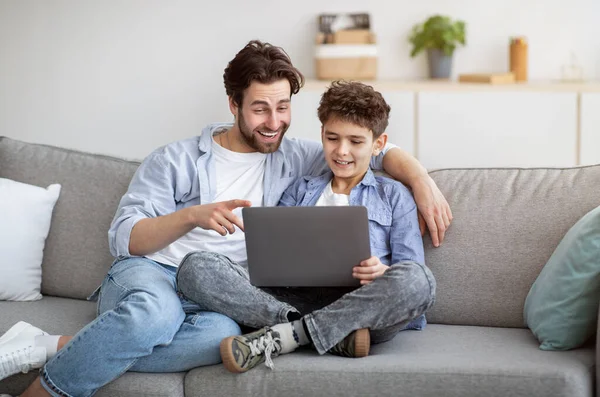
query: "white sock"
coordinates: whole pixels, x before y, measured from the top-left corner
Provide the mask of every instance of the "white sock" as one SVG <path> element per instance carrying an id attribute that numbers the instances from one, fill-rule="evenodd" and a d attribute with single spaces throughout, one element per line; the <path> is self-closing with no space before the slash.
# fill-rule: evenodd
<path id="1" fill-rule="evenodd" d="M 44 347 L 46 350 L 46 356 L 48 361 L 51 358 L 57 353 L 58 347 L 58 342 L 61 335 L 45 335 L 41 336 L 35 336 L 35 345 L 39 347 Z"/>
<path id="2" fill-rule="evenodd" d="M 302 319 L 300 319 L 291 322 L 293 328 L 295 333 L 294 337 L 298 336 L 297 343 L 302 346 L 307 345 L 311 342 L 308 336 L 305 331 L 304 322 Z"/>
<path id="3" fill-rule="evenodd" d="M 272 330 L 278 332 L 280 336 L 282 349 L 281 354 L 289 353 L 302 345 L 306 345 L 310 342 L 303 328 L 302 320 L 297 320 L 290 323 L 284 323 L 278 324 L 272 327 Z"/>

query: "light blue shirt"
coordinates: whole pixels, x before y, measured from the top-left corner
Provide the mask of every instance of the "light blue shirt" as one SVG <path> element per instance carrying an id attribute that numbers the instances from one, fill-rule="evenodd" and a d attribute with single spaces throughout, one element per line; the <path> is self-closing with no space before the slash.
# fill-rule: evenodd
<path id="1" fill-rule="evenodd" d="M 232 128 L 232 123 L 214 123 L 204 128 L 201 135 L 169 144 L 154 151 L 142 163 L 134 175 L 127 191 L 120 202 L 108 233 L 110 253 L 119 258 L 130 256 L 129 243 L 131 231 L 135 224 L 142 219 L 166 215 L 190 206 L 213 203 L 216 187 L 215 165 L 211 151 L 213 133 L 218 130 Z M 276 206 L 286 188 L 298 178 L 305 175 L 319 175 L 328 170 L 320 142 L 284 138 L 278 150 L 267 155 L 264 183 L 263 206 Z M 395 145 L 388 145 L 382 153 L 370 162 L 373 169 L 381 170 L 383 165 L 383 155 Z"/>
<path id="2" fill-rule="evenodd" d="M 390 265 L 404 261 L 413 261 L 425 265 L 423 242 L 418 223 L 417 208 L 413 197 L 409 190 L 401 183 L 386 177 L 377 176 L 369 169 L 361 181 L 350 191 L 349 204 L 356 206 L 366 206 L 368 214 L 371 254 L 380 258 L 381 262 L 386 265 Z M 319 176 L 305 176 L 300 178 L 285 191 L 279 203 L 280 206 L 314 206 L 326 187 L 333 178 L 333 172 L 329 171 Z"/>

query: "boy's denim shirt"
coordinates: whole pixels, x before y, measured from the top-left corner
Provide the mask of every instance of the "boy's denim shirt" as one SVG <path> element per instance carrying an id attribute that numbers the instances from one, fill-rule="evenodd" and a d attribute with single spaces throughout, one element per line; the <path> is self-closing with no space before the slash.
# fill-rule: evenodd
<path id="1" fill-rule="evenodd" d="M 365 206 L 368 211 L 371 254 L 380 258 L 383 264 L 389 265 L 404 261 L 413 261 L 424 265 L 424 249 L 417 216 L 417 208 L 413 197 L 409 190 L 400 182 L 381 176 L 375 176 L 369 168 L 360 183 L 351 190 L 349 200 L 350 205 Z M 329 171 L 319 176 L 305 176 L 300 178 L 285 191 L 279 203 L 280 206 L 314 206 L 324 190 L 333 178 L 333 173 Z"/>
<path id="2" fill-rule="evenodd" d="M 139 220 L 169 214 L 189 206 L 212 203 L 214 199 L 216 188 L 216 177 L 214 161 L 212 155 L 212 137 L 216 130 L 228 129 L 232 127 L 232 123 L 213 123 L 204 128 L 200 136 L 174 142 L 158 149 L 146 157 L 131 180 L 128 190 L 121 200 L 108 233 L 110 252 L 116 259 L 131 256 L 129 252 L 129 241 L 132 228 Z M 264 183 L 264 194 L 263 203 L 252 203 L 257 206 L 276 206 L 284 190 L 298 178 L 304 175 L 319 175 L 328 170 L 320 142 L 294 139 L 284 137 L 278 150 L 267 155 Z M 382 153 L 370 161 L 373 169 L 382 170 L 384 154 L 396 145 L 388 144 Z"/>

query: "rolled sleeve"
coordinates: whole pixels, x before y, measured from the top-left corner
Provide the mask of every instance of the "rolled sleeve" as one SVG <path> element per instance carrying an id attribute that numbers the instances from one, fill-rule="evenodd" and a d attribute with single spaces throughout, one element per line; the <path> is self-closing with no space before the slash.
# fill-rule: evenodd
<path id="1" fill-rule="evenodd" d="M 116 258 L 121 257 L 131 256 L 129 249 L 129 245 L 131 232 L 136 223 L 142 219 L 147 218 L 144 216 L 137 215 L 139 216 L 131 216 L 123 220 L 109 230 L 109 242 L 111 254 Z"/>

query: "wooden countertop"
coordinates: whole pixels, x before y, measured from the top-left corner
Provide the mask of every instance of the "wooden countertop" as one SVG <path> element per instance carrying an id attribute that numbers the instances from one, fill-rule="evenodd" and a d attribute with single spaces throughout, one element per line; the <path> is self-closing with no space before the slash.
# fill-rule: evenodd
<path id="1" fill-rule="evenodd" d="M 364 81 L 364 83 L 371 85 L 376 89 L 380 91 L 417 91 L 446 92 L 499 91 L 559 92 L 600 92 L 600 81 L 578 82 L 542 81 L 534 81 L 521 83 L 499 84 L 473 83 L 460 83 L 456 81 L 440 80 L 375 80 L 373 81 Z M 305 83 L 304 89 L 313 90 L 324 91 L 331 81 L 311 79 L 307 79 Z"/>

